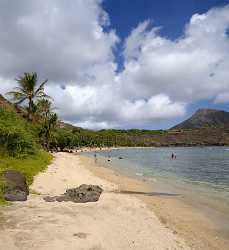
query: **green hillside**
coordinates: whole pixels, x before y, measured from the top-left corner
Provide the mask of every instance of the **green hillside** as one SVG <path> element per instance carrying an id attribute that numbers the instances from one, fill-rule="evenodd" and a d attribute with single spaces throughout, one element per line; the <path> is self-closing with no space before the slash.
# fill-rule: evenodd
<path id="1" fill-rule="evenodd" d="M 210 109 L 200 109 L 196 111 L 195 114 L 190 117 L 190 118 L 175 126 L 173 129 L 195 129 L 205 127 L 220 127 L 224 126 L 229 125 L 229 112 L 224 111 L 220 110 Z"/>

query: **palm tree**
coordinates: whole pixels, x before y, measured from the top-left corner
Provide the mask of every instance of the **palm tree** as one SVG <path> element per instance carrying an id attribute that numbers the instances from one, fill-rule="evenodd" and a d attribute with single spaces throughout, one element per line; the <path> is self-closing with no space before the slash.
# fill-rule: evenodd
<path id="1" fill-rule="evenodd" d="M 38 85 L 38 80 L 37 73 L 33 72 L 34 73 L 24 73 L 24 75 L 17 78 L 16 81 L 18 82 L 19 86 L 20 87 L 15 87 L 13 91 L 8 92 L 7 95 L 11 95 L 16 105 L 18 105 L 26 101 L 28 101 L 28 112 L 27 116 L 28 120 L 32 121 L 32 117 L 34 99 L 46 98 L 50 98 L 49 96 L 45 94 L 44 90 L 44 86 L 47 82 L 49 80 L 46 80 L 40 84 L 38 88 L 35 87 Z"/>

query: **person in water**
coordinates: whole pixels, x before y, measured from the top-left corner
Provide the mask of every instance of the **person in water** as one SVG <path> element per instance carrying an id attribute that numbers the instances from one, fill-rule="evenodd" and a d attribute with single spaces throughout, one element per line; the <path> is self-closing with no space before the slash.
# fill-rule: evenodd
<path id="1" fill-rule="evenodd" d="M 176 159 L 176 156 L 173 152 L 171 156 L 172 159 Z"/>
<path id="2" fill-rule="evenodd" d="M 97 155 L 95 151 L 94 156 L 95 164 L 97 161 Z"/>

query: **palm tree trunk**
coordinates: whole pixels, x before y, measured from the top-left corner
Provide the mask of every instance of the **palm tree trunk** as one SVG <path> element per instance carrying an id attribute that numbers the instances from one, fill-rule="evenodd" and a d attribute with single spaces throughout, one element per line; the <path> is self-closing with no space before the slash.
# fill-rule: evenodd
<path id="1" fill-rule="evenodd" d="M 31 121 L 32 119 L 31 120 L 32 106 L 32 99 L 30 96 L 29 101 L 28 114 L 28 120 Z"/>

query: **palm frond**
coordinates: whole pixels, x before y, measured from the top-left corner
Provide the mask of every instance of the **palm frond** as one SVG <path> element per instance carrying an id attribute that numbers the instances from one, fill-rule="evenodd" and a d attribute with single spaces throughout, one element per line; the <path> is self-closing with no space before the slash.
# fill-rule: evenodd
<path id="1" fill-rule="evenodd" d="M 17 105 L 18 105 L 24 102 L 27 98 L 28 97 L 25 97 L 20 100 L 14 103 Z"/>
<path id="2" fill-rule="evenodd" d="M 47 79 L 43 82 L 42 82 L 35 92 L 35 96 L 40 92 L 44 92 L 44 86 L 48 81 L 48 79 Z"/>

